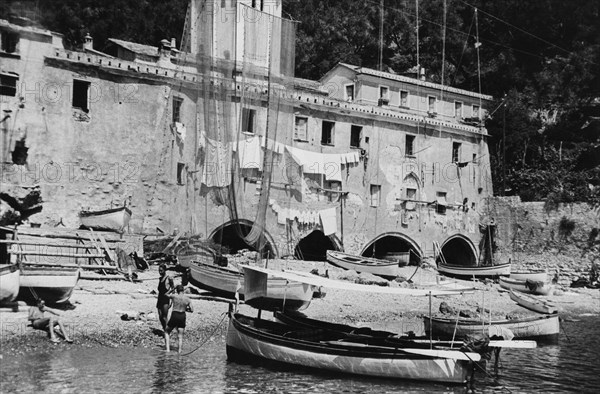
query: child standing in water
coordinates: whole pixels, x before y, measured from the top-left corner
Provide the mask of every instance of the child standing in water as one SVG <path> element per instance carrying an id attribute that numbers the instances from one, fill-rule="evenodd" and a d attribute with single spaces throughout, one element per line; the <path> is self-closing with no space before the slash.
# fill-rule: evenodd
<path id="1" fill-rule="evenodd" d="M 190 299 L 183 294 L 184 287 L 181 285 L 177 285 L 175 289 L 178 294 L 172 294 L 172 289 L 167 295 L 173 303 L 171 316 L 164 334 L 167 353 L 170 351 L 170 334 L 173 329 L 177 328 L 178 338 L 178 353 L 181 353 L 182 350 L 183 336 L 186 325 L 186 311 L 193 312 Z"/>

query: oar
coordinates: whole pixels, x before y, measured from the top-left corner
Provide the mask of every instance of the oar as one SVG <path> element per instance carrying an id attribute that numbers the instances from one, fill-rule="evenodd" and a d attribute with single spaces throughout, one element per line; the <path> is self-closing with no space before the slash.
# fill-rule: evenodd
<path id="1" fill-rule="evenodd" d="M 375 346 L 360 343 L 336 341 L 321 341 L 324 343 L 345 347 L 352 347 L 363 348 L 378 349 L 390 351 L 395 351 L 431 357 L 451 359 L 470 361 L 481 361 L 481 356 L 477 353 L 467 353 L 456 350 L 443 350 L 429 349 L 407 348 L 398 348 Z"/>

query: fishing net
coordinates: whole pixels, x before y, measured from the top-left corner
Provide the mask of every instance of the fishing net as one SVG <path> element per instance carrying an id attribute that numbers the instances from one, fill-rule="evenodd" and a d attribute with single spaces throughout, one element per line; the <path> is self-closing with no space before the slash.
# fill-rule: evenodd
<path id="1" fill-rule="evenodd" d="M 257 250 L 263 250 L 266 243 L 264 232 L 266 221 L 266 214 L 273 182 L 284 183 L 287 177 L 285 172 L 284 145 L 290 143 L 293 126 L 293 106 L 286 98 L 286 87 L 293 87 L 296 23 L 269 14 L 242 4 L 235 4 L 229 9 L 213 10 L 214 2 L 204 2 L 199 11 L 199 24 L 196 50 L 202 78 L 200 85 L 203 102 L 203 113 L 199 113 L 199 124 L 203 126 L 200 137 L 204 163 L 201 182 L 213 193 L 214 200 L 227 205 L 231 220 L 240 238 Z M 245 202 L 250 201 L 244 182 L 251 178 L 257 185 L 258 201 L 250 206 Z M 247 218 L 255 216 L 250 229 L 240 226 L 239 217 Z M 236 23 L 222 23 L 229 18 L 235 18 Z"/>

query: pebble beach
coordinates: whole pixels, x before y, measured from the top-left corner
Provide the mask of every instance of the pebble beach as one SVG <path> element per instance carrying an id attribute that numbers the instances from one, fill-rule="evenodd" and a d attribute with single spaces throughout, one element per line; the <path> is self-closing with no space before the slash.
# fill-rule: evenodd
<path id="1" fill-rule="evenodd" d="M 50 342 L 46 333 L 29 327 L 27 319 L 29 307 L 22 302 L 0 307 L 0 354 L 3 358 L 8 355 L 21 354 L 51 347 L 142 347 L 154 349 L 165 349 L 160 324 L 156 315 L 156 289 L 159 275 L 157 266 L 151 266 L 148 270 L 138 273 L 138 281 L 80 279 L 69 304 L 53 308 L 59 313 L 74 343 L 70 344 L 63 341 L 56 345 Z M 420 297 L 358 292 L 335 289 L 327 289 L 324 298 L 314 299 L 304 313 L 311 318 L 387 330 L 400 333 L 411 331 L 422 335 L 422 315 L 429 315 L 430 305 L 429 297 Z M 207 341 L 222 340 L 227 328 L 226 314 L 229 304 L 189 285 L 189 296 L 192 300 L 194 312 L 188 314 L 183 351 L 195 349 Z M 434 315 L 438 313 L 440 304 L 444 302 L 456 309 L 476 310 L 483 307 L 487 316 L 498 317 L 533 314 L 515 304 L 497 283 L 451 280 L 455 283 L 470 286 L 478 290 L 460 296 L 432 297 L 431 310 Z M 565 288 L 558 287 L 553 296 L 546 297 L 558 306 L 559 312 L 564 319 L 572 319 L 581 314 L 600 314 L 600 293 L 599 289 Z M 326 273 L 332 278 L 347 279 L 347 272 L 321 262 L 276 260 L 271 262 L 270 268 L 291 268 L 308 272 L 317 269 L 320 275 Z M 410 283 L 402 280 L 388 285 L 405 287 L 432 284 L 442 279 L 433 268 L 419 268 L 410 266 L 401 268 L 400 278 L 412 278 Z M 255 316 L 257 311 L 242 303 L 238 311 Z M 176 277 L 174 282 L 179 284 L 181 279 Z M 269 313 L 263 313 L 263 317 L 269 317 Z"/>

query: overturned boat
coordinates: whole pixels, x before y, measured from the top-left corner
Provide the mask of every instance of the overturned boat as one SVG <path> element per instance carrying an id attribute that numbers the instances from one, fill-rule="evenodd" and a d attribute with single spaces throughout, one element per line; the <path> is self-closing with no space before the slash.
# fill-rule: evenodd
<path id="1" fill-rule="evenodd" d="M 128 225 L 132 214 L 132 211 L 128 208 L 124 206 L 103 210 L 84 210 L 80 211 L 79 215 L 82 226 L 89 229 L 108 231 L 112 231 L 122 233 Z"/>

